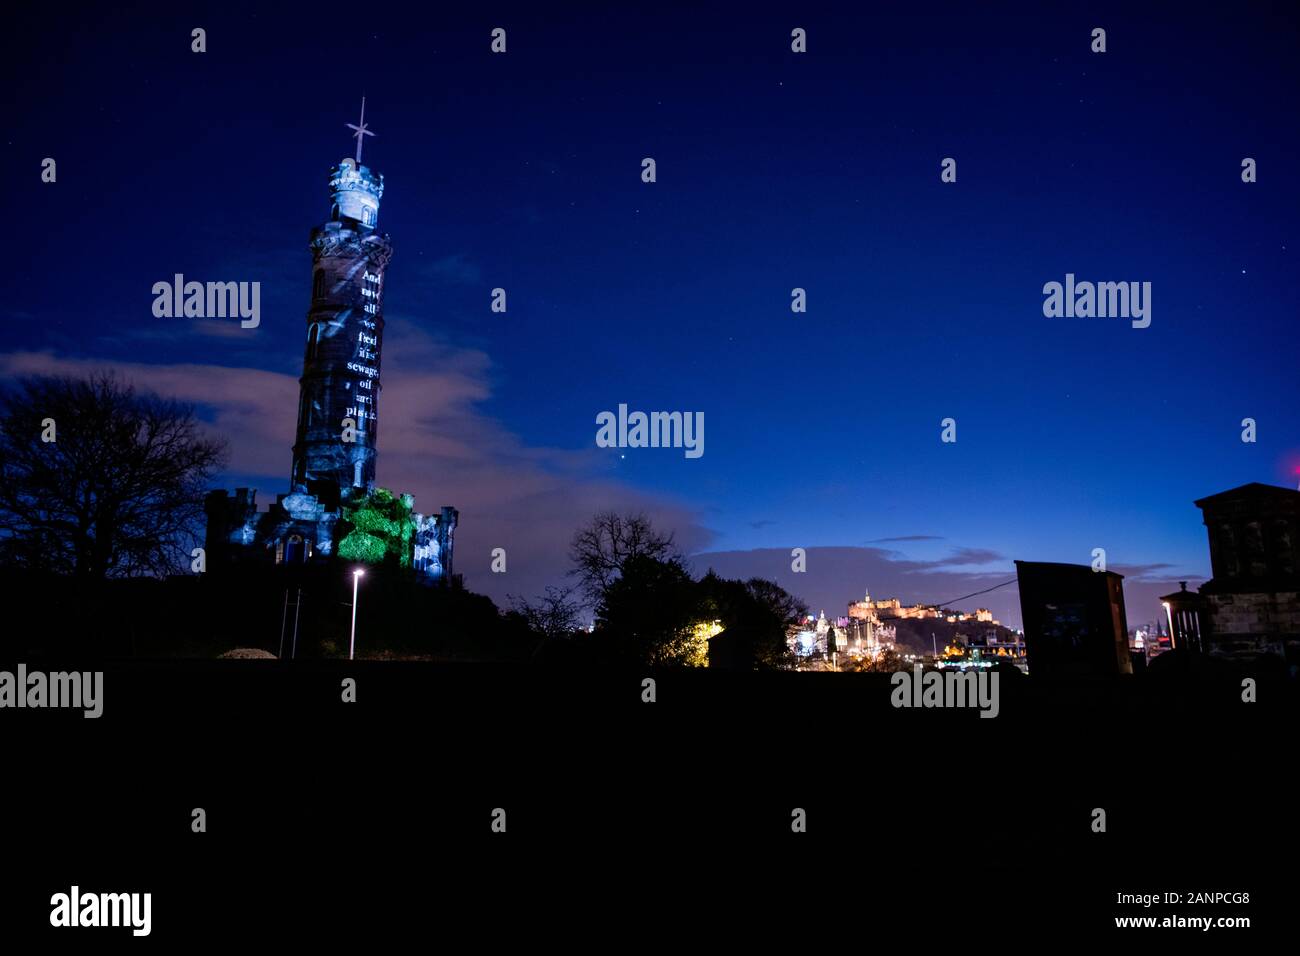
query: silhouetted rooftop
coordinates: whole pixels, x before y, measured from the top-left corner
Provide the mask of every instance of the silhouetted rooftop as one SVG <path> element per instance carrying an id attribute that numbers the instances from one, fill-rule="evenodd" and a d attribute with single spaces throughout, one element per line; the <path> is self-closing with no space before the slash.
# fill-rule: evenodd
<path id="1" fill-rule="evenodd" d="M 1256 482 L 1252 482 L 1241 486 L 1205 497 L 1194 502 L 1197 507 L 1203 507 L 1206 503 L 1229 499 L 1278 497 L 1283 498 L 1294 496 L 1300 498 L 1300 491 L 1289 488 Z"/>

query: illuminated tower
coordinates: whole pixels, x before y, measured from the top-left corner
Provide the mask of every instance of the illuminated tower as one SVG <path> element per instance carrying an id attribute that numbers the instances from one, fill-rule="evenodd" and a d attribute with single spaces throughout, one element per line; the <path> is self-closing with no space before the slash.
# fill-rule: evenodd
<path id="1" fill-rule="evenodd" d="M 413 496 L 375 487 L 384 277 L 393 251 L 388 236 L 375 232 L 384 178 L 361 164 L 363 138 L 372 135 L 364 123 L 364 98 L 360 125 L 348 124 L 357 138 L 356 158 L 346 158 L 331 169 L 331 219 L 311 231 L 313 274 L 290 488 L 265 510 L 257 508 L 256 489 L 214 490 L 205 497 L 207 558 L 213 571 L 251 564 L 274 565 L 318 564 L 341 559 L 352 573 L 356 562 L 395 564 L 424 584 L 460 587 L 460 576 L 453 572 L 454 533 L 459 519 L 457 509 L 445 505 L 437 515 L 415 512 Z"/>
<path id="2" fill-rule="evenodd" d="M 331 220 L 311 230 L 310 247 L 313 259 L 312 302 L 307 314 L 306 340 L 291 480 L 292 490 L 317 496 L 325 507 L 374 487 L 383 324 L 382 308 L 385 271 L 393 252 L 388 236 L 375 232 L 384 178 L 360 163 L 363 137 L 373 135 L 364 124 L 364 99 L 360 125 L 348 124 L 357 139 L 356 158 L 345 158 L 330 171 Z"/>

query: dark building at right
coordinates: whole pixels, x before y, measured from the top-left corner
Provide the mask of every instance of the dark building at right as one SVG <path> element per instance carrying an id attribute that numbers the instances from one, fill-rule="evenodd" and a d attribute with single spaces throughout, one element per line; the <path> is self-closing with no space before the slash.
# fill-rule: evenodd
<path id="1" fill-rule="evenodd" d="M 1300 491 L 1255 482 L 1195 501 L 1208 532 L 1212 578 L 1198 589 L 1202 597 L 1200 629 L 1205 653 L 1244 659 L 1276 654 L 1293 664 L 1300 661 Z"/>
<path id="2" fill-rule="evenodd" d="M 1196 501 L 1208 533 L 1212 577 L 1195 592 L 1183 588 L 1160 598 L 1168 624 L 1171 649 L 1190 655 L 1205 655 L 1248 662 L 1279 658 L 1293 667 L 1300 664 L 1300 491 L 1252 482 Z M 1030 675 L 1095 676 L 1129 674 L 1133 669 L 1127 646 L 1127 626 L 1121 575 L 1077 565 L 1016 561 Z"/>
<path id="3" fill-rule="evenodd" d="M 1064 677 L 1102 677 L 1133 673 L 1127 640 L 1127 624 L 1121 575 L 1108 571 L 1096 571 L 1091 566 L 1056 563 L 1016 561 L 1017 574 L 1029 674 L 1033 676 Z"/>

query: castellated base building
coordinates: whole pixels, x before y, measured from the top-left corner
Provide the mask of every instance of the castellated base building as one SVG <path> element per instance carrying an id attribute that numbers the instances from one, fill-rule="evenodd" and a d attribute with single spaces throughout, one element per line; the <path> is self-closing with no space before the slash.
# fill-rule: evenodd
<path id="1" fill-rule="evenodd" d="M 413 496 L 393 493 L 375 486 L 383 329 L 384 276 L 393 251 L 389 236 L 375 232 L 384 178 L 360 163 L 360 131 L 357 158 L 345 158 L 330 170 L 331 219 L 312 230 L 309 244 L 313 261 L 311 304 L 307 314 L 304 359 L 289 491 L 260 512 L 254 488 L 210 492 L 204 501 L 207 516 L 206 559 L 212 571 L 236 564 L 288 565 L 342 560 L 375 563 L 390 560 L 413 569 L 424 583 L 453 584 L 453 537 L 459 514 L 452 506 L 427 516 L 415 511 Z"/>
<path id="2" fill-rule="evenodd" d="M 1250 660 L 1266 654 L 1281 658 L 1293 667 L 1300 663 L 1300 491 L 1255 482 L 1197 500 L 1207 531 L 1213 578 L 1199 588 L 1199 600 L 1189 602 L 1190 591 L 1164 597 L 1176 646 L 1189 646 L 1217 656 Z"/>

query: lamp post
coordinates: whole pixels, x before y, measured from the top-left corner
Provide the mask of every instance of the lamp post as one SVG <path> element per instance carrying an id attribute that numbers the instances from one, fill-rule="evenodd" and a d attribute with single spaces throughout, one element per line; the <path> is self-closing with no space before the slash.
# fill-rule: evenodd
<path id="1" fill-rule="evenodd" d="M 354 576 L 354 590 L 352 606 L 352 616 L 349 660 L 353 660 L 355 649 L 355 641 L 356 621 L 358 590 L 359 581 L 365 571 L 358 569 L 353 572 Z"/>

